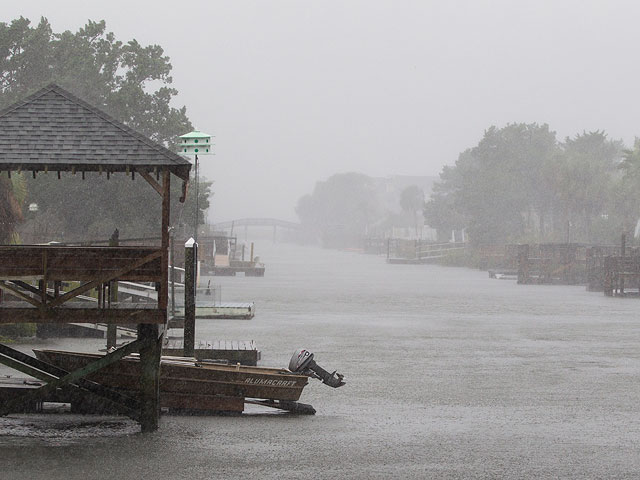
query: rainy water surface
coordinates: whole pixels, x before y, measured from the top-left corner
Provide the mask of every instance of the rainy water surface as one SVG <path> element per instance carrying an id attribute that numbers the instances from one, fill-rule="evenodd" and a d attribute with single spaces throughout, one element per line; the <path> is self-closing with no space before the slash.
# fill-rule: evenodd
<path id="1" fill-rule="evenodd" d="M 265 242 L 256 247 L 267 268 L 265 278 L 213 278 L 212 283 L 221 284 L 223 301 L 256 301 L 257 316 L 251 321 L 201 321 L 197 326 L 197 339 L 255 340 L 262 353 L 262 365 L 286 366 L 291 353 L 300 346 L 313 351 L 320 366 L 343 373 L 348 385 L 336 390 L 312 380 L 300 400 L 317 408 L 316 416 L 298 416 L 268 412 L 255 406 L 239 417 L 162 417 L 160 431 L 142 436 L 136 424 L 124 418 L 49 414 L 45 415 L 12 415 L 0 419 L 0 479 L 74 479 L 151 478 L 158 479 L 263 478 L 376 478 L 561 477 L 590 478 L 633 477 L 640 473 L 640 329 L 639 325 L 640 299 L 611 299 L 580 287 L 516 285 L 514 281 L 489 279 L 486 272 L 459 268 L 389 265 L 380 257 Z M 91 350 L 104 345 L 96 340 L 58 339 L 38 342 L 39 347 Z M 18 348 L 28 352 L 34 345 L 25 343 Z"/>

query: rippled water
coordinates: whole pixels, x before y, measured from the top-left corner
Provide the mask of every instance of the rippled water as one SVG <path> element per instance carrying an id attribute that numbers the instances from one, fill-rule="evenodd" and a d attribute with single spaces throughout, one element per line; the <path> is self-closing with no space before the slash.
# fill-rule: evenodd
<path id="1" fill-rule="evenodd" d="M 318 412 L 314 417 L 274 414 L 254 407 L 241 417 L 162 417 L 160 432 L 140 435 L 136 424 L 123 418 L 67 415 L 13 415 L 0 419 L 0 479 L 212 478 L 376 478 L 563 477 L 588 478 L 637 477 L 640 473 L 640 406 L 640 299 L 608 299 L 601 294 L 586 292 L 583 287 L 520 286 L 511 281 L 489 279 L 486 272 L 458 268 L 388 265 L 379 257 L 267 243 L 256 246 L 268 269 L 264 278 L 215 278 L 212 282 L 221 284 L 223 301 L 256 301 L 257 315 L 252 321 L 201 321 L 197 327 L 197 339 L 256 340 L 265 365 L 285 366 L 295 347 L 312 349 L 320 366 L 346 374 L 347 386 L 335 390 L 312 380 L 300 401 L 313 404 Z M 48 340 L 47 346 L 90 350 L 101 345 L 100 340 Z M 20 345 L 27 352 L 33 345 Z"/>

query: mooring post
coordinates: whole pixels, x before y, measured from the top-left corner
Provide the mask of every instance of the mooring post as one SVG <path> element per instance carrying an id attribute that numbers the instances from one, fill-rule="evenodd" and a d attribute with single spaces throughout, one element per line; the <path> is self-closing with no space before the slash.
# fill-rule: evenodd
<path id="1" fill-rule="evenodd" d="M 140 350 L 140 418 L 141 430 L 143 433 L 156 431 L 158 428 L 160 412 L 159 393 L 159 379 L 160 361 L 162 346 L 162 336 L 161 338 L 158 324 L 138 324 L 138 340 L 151 340 L 148 346 Z"/>
<path id="2" fill-rule="evenodd" d="M 621 239 L 621 260 L 620 265 L 618 270 L 620 291 L 620 295 L 624 297 L 625 281 L 625 276 L 620 274 L 626 270 L 626 262 L 625 258 L 626 250 L 626 234 L 622 232 Z"/>
<path id="3" fill-rule="evenodd" d="M 196 314 L 195 297 L 196 275 L 196 254 L 197 244 L 192 237 L 185 244 L 185 313 L 184 318 L 183 355 L 189 357 L 195 356 L 195 320 Z"/>
<path id="4" fill-rule="evenodd" d="M 171 294 L 171 317 L 175 317 L 175 283 L 176 275 L 175 268 L 174 247 L 174 243 L 175 237 L 174 232 L 175 231 L 171 230 L 170 235 L 170 272 Z"/>
<path id="5" fill-rule="evenodd" d="M 525 284 L 529 282 L 529 244 L 518 244 L 518 265 L 517 284 Z"/>

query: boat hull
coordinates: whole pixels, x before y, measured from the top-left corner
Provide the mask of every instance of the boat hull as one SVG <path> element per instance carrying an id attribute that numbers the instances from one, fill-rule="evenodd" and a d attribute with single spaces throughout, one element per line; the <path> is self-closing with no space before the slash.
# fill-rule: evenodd
<path id="1" fill-rule="evenodd" d="M 296 401 L 300 398 L 303 388 L 308 384 L 308 377 L 294 374 L 284 369 L 243 366 L 239 365 L 233 366 L 201 363 L 190 360 L 172 360 L 168 357 L 162 357 L 160 369 L 160 397 L 177 398 L 182 394 L 202 399 L 214 396 L 275 400 Z M 87 376 L 88 379 L 110 387 L 128 391 L 139 391 L 140 383 L 140 363 L 137 357 L 126 357 L 121 360 Z M 34 350 L 37 358 L 67 371 L 75 371 L 104 356 L 100 354 L 95 354 L 49 350 Z"/>

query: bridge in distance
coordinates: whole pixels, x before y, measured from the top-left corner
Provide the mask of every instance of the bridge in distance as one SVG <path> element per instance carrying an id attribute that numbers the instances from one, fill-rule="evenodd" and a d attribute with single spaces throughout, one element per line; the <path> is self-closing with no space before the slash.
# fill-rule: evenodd
<path id="1" fill-rule="evenodd" d="M 246 238 L 249 227 L 269 227 L 273 228 L 273 240 L 276 241 L 278 227 L 282 230 L 297 231 L 301 230 L 301 226 L 298 222 L 293 222 L 272 218 L 243 218 L 212 224 L 215 231 L 228 231 L 231 235 L 238 228 L 242 227 Z"/>

